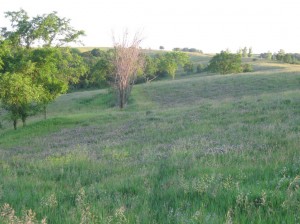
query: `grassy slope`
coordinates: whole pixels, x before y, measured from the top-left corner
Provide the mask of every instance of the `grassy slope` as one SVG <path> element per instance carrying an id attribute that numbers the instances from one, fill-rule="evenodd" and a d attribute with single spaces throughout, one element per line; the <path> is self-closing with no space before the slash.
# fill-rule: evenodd
<path id="1" fill-rule="evenodd" d="M 21 217 L 21 210 L 32 208 L 40 219 L 46 215 L 49 223 L 78 223 L 85 218 L 96 223 L 148 223 L 223 223 L 233 221 L 233 223 L 300 223 L 300 205 L 300 151 L 300 70 L 298 66 L 262 63 L 255 63 L 256 72 L 247 74 L 202 76 L 196 75 L 173 81 L 164 81 L 135 86 L 129 106 L 122 112 L 110 106 L 111 96 L 104 90 L 68 94 L 61 97 L 49 107 L 49 119 L 45 121 L 32 120 L 28 127 L 14 131 L 6 129 L 0 132 L 0 204 L 9 203 Z"/>

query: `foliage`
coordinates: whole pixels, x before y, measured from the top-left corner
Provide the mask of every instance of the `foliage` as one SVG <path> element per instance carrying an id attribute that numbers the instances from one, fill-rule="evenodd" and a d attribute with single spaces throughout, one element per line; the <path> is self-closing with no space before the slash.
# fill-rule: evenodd
<path id="1" fill-rule="evenodd" d="M 271 60 L 273 55 L 272 54 L 269 50 L 267 53 L 262 53 L 261 52 L 260 57 L 266 59 Z"/>
<path id="2" fill-rule="evenodd" d="M 5 15 L 10 21 L 11 25 L 10 29 L 6 28 L 2 28 L 1 33 L 2 39 L 0 43 L 0 76 L 2 84 L 2 92 L 1 97 L 2 105 L 11 113 L 15 130 L 17 119 L 21 118 L 24 125 L 28 116 L 36 112 L 36 106 L 43 106 L 46 119 L 46 106 L 62 93 L 66 92 L 69 83 L 76 83 L 81 75 L 87 70 L 80 56 L 74 52 L 71 52 L 69 47 L 61 47 L 71 42 L 76 42 L 83 33 L 83 31 L 77 31 L 70 26 L 68 19 L 58 17 L 56 12 L 30 18 L 26 12 L 21 9 L 20 11 L 6 12 Z M 15 100 L 15 93 L 21 99 Z M 11 92 L 11 88 L 14 89 L 14 94 L 8 94 Z M 39 45 L 43 47 L 35 47 Z"/>
<path id="3" fill-rule="evenodd" d="M 198 64 L 196 68 L 197 73 L 200 73 L 205 71 L 206 70 L 206 66 L 202 64 Z"/>
<path id="4" fill-rule="evenodd" d="M 237 54 L 233 54 L 226 51 L 222 51 L 221 53 L 215 55 L 210 61 L 207 69 L 211 72 L 223 74 L 238 73 L 242 71 L 241 66 L 242 68 L 241 59 L 241 55 Z"/>
<path id="5" fill-rule="evenodd" d="M 173 51 L 177 51 L 188 52 L 194 52 L 203 54 L 203 51 L 195 48 L 190 48 L 184 47 L 186 48 L 181 48 L 175 47 L 177 48 L 173 48 Z"/>
<path id="6" fill-rule="evenodd" d="M 113 70 L 112 58 L 113 56 L 113 50 L 109 50 L 105 51 L 96 48 L 92 50 L 93 51 L 82 53 L 81 56 L 89 69 L 85 72 L 85 74 L 81 76 L 78 82 L 74 85 L 71 85 L 75 88 L 91 88 L 95 87 L 99 88 L 102 87 L 107 87 L 110 82 L 112 82 L 111 77 Z"/>
<path id="7" fill-rule="evenodd" d="M 22 71 L 22 74 L 18 73 L 5 73 L 0 76 L 0 97 L 2 100 L 2 107 L 9 111 L 12 122 L 13 120 L 14 129 L 18 128 L 17 127 L 17 121 L 20 117 L 23 121 L 23 125 L 25 125 L 26 119 L 32 112 L 32 110 L 36 104 L 40 102 L 40 96 L 43 92 L 42 86 L 33 83 L 30 77 L 27 73 L 33 71 Z M 26 74 L 26 76 L 23 75 Z"/>
<path id="8" fill-rule="evenodd" d="M 187 63 L 185 63 L 183 67 L 184 71 L 188 74 L 190 74 L 194 73 L 194 64 L 191 62 Z"/>
<path id="9" fill-rule="evenodd" d="M 145 55 L 145 65 L 144 69 L 143 78 L 144 78 L 146 82 L 150 82 L 155 79 L 159 76 L 158 71 L 159 71 L 158 67 L 158 63 L 159 57 L 152 57 L 148 55 Z"/>
<path id="10" fill-rule="evenodd" d="M 242 67 L 243 67 L 243 71 L 244 73 L 247 72 L 252 72 L 253 70 L 253 68 L 251 64 L 243 64 Z"/>
<path id="11" fill-rule="evenodd" d="M 36 82 L 43 86 L 43 95 L 40 96 L 41 105 L 44 112 L 45 119 L 46 117 L 46 106 L 61 94 L 67 92 L 69 84 L 77 83 L 81 75 L 85 73 L 87 69 L 83 62 L 81 57 L 77 54 L 71 52 L 69 48 L 63 48 L 45 47 L 41 48 L 33 49 L 31 59 L 35 64 L 35 73 L 33 77 Z"/>
<path id="12" fill-rule="evenodd" d="M 282 49 L 281 49 L 276 53 L 272 54 L 270 51 L 266 53 L 261 53 L 260 56 L 262 58 L 266 58 L 264 59 L 279 61 L 284 63 L 295 64 L 299 64 L 300 58 L 300 54 L 296 53 L 284 53 L 286 52 Z"/>
<path id="13" fill-rule="evenodd" d="M 157 55 L 158 59 L 158 69 L 160 73 L 165 73 L 171 76 L 173 80 L 175 78 L 176 72 L 179 66 L 185 66 L 183 65 L 189 62 L 189 57 L 186 53 L 180 52 L 168 52 L 166 53 L 161 55 Z"/>
<path id="14" fill-rule="evenodd" d="M 252 56 L 253 52 L 252 51 L 252 47 L 250 47 L 248 51 L 248 55 L 247 55 L 250 59 Z"/>
<path id="15" fill-rule="evenodd" d="M 92 56 L 96 57 L 100 57 L 101 55 L 101 50 L 97 48 L 94 48 L 91 52 Z"/>
<path id="16" fill-rule="evenodd" d="M 99 88 L 103 88 L 110 84 L 114 81 L 112 78 L 113 70 L 113 66 L 112 61 L 114 54 L 114 49 L 105 50 L 95 49 L 80 54 L 85 62 L 89 68 L 87 72 L 82 76 L 77 84 L 73 85 L 73 88 L 92 88 L 94 87 Z M 187 55 L 185 55 L 181 52 L 176 53 L 174 52 L 166 52 L 168 53 L 150 54 L 144 54 L 144 66 L 143 70 L 138 71 L 135 83 L 139 83 L 150 82 L 158 78 L 161 78 L 169 74 L 168 70 L 168 66 L 172 65 L 175 68 L 175 74 L 179 67 L 186 67 L 192 63 Z"/>
<path id="17" fill-rule="evenodd" d="M 30 18 L 25 10 L 21 9 L 22 10 L 16 11 L 5 12 L 5 17 L 8 18 L 11 24 L 11 31 L 7 28 L 2 28 L 1 35 L 6 39 L 11 40 L 14 47 L 25 46 L 23 47 L 29 48 L 34 45 L 38 45 L 50 47 L 51 46 L 63 46 L 67 44 L 67 43 L 76 42 L 79 40 L 80 36 L 84 35 L 84 31 L 80 30 L 75 30 L 70 24 L 70 20 L 65 18 L 60 18 L 57 14 L 57 12 L 53 12 L 48 14 L 40 15 Z"/>
<path id="18" fill-rule="evenodd" d="M 248 51 L 247 47 L 244 47 L 242 50 L 242 55 L 243 57 L 247 57 L 248 55 Z"/>

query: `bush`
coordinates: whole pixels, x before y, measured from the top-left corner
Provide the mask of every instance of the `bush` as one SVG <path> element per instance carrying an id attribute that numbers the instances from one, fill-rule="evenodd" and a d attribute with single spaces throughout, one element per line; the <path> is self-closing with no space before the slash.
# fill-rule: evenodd
<path id="1" fill-rule="evenodd" d="M 227 51 L 221 51 L 221 53 L 215 55 L 210 61 L 208 67 L 207 66 L 208 71 L 223 74 L 238 73 L 242 71 L 243 71 L 241 62 L 241 55 L 239 54 L 234 54 Z"/>
<path id="2" fill-rule="evenodd" d="M 253 68 L 251 64 L 244 64 L 243 67 L 243 72 L 252 72 L 253 70 Z"/>
<path id="3" fill-rule="evenodd" d="M 199 73 L 204 72 L 206 68 L 205 65 L 201 64 L 198 64 L 196 68 L 198 74 Z"/>

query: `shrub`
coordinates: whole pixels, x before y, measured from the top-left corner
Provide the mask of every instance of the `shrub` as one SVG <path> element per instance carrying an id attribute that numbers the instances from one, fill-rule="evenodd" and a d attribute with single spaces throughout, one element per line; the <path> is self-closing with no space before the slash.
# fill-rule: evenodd
<path id="1" fill-rule="evenodd" d="M 227 51 L 221 51 L 221 53 L 215 55 L 210 61 L 208 67 L 207 66 L 208 71 L 218 73 L 224 74 L 237 73 L 241 72 L 243 69 L 242 70 L 241 59 L 241 55 L 239 54 L 234 54 Z"/>
<path id="2" fill-rule="evenodd" d="M 253 70 L 253 68 L 251 64 L 244 64 L 243 67 L 243 72 L 252 72 Z"/>

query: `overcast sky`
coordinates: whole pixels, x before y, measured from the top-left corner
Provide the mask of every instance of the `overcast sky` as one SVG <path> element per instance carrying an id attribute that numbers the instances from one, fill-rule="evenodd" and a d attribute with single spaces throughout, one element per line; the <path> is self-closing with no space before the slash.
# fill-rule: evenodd
<path id="1" fill-rule="evenodd" d="M 245 46 L 252 47 L 255 53 L 270 51 L 275 52 L 282 48 L 287 52 L 300 52 L 300 0 L 192 0 L 67 0 L 0 0 L 0 27 L 8 25 L 3 15 L 4 11 L 14 11 L 22 8 L 32 16 L 57 11 L 59 16 L 71 19 L 71 25 L 77 29 L 84 29 L 87 35 L 83 40 L 85 46 L 99 47 L 112 45 L 112 29 L 117 33 L 127 28 L 132 33 L 142 28 L 145 39 L 143 43 L 144 48 L 158 49 L 160 45 L 168 49 L 176 47 L 185 47 L 201 49 L 205 52 L 215 53 L 228 48 L 233 52 Z"/>

